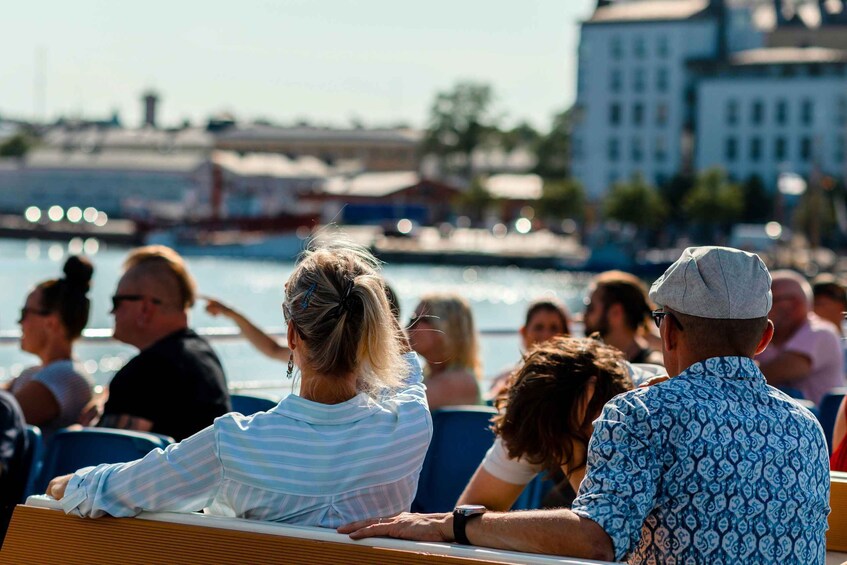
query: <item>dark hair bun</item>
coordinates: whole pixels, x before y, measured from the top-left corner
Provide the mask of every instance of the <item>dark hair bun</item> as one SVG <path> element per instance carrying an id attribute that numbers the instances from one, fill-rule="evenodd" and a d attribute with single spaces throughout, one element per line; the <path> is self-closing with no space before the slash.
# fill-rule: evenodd
<path id="1" fill-rule="evenodd" d="M 82 256 L 78 256 L 74 255 L 69 257 L 66 262 L 63 269 L 67 283 L 71 286 L 81 288 L 87 291 L 89 288 L 94 269 L 92 263 L 86 258 Z"/>

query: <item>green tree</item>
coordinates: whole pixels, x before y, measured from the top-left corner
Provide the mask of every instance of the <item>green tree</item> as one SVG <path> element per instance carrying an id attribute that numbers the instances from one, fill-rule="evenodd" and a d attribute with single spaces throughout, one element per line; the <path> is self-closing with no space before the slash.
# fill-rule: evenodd
<path id="1" fill-rule="evenodd" d="M 666 183 L 658 187 L 659 193 L 668 205 L 671 218 L 680 218 L 683 214 L 683 202 L 687 194 L 693 186 L 695 181 L 694 177 L 685 173 L 677 173 Z"/>
<path id="2" fill-rule="evenodd" d="M 568 109 L 555 115 L 552 122 L 551 130 L 538 141 L 536 151 L 538 162 L 533 172 L 547 179 L 562 179 L 567 177 L 569 173 L 570 136 L 572 116 L 572 110 Z"/>
<path id="3" fill-rule="evenodd" d="M 491 113 L 493 94 L 491 87 L 486 84 L 467 82 L 459 82 L 450 91 L 438 93 L 430 111 L 429 123 L 423 142 L 423 152 L 440 156 L 442 163 L 449 163 L 452 156 L 462 156 L 462 165 L 459 172 L 467 178 L 471 176 L 471 152 L 480 145 L 496 130 L 497 120 Z"/>
<path id="4" fill-rule="evenodd" d="M 634 225 L 640 230 L 650 229 L 658 227 L 666 216 L 667 212 L 667 206 L 654 187 L 648 184 L 641 175 L 634 175 L 629 182 L 623 182 L 615 183 L 604 199 L 603 206 L 606 217 Z"/>
<path id="5" fill-rule="evenodd" d="M 5 142 L 0 145 L 0 157 L 23 157 L 28 152 L 32 145 L 32 143 L 28 137 L 23 134 L 16 134 Z"/>
<path id="6" fill-rule="evenodd" d="M 480 178 L 476 178 L 470 184 L 467 190 L 458 197 L 458 205 L 462 212 L 469 217 L 474 224 L 479 224 L 485 216 L 485 213 L 498 201 L 485 187 Z"/>
<path id="7" fill-rule="evenodd" d="M 743 221 L 753 223 L 759 223 L 764 222 L 772 218 L 773 214 L 773 196 L 769 195 L 765 188 L 763 181 L 758 175 L 751 175 L 744 183 L 741 187 L 743 198 L 743 212 L 742 217 Z"/>
<path id="8" fill-rule="evenodd" d="M 568 218 L 577 219 L 582 219 L 585 213 L 586 197 L 584 189 L 580 183 L 572 178 L 563 180 L 549 181 L 544 182 L 541 196 L 537 202 L 536 207 L 539 216 L 551 220 L 560 220 Z"/>
<path id="9" fill-rule="evenodd" d="M 683 208 L 688 217 L 694 222 L 699 223 L 709 231 L 709 236 L 714 236 L 717 229 L 721 226 L 730 224 L 741 218 L 744 210 L 744 197 L 741 188 L 736 184 L 729 182 L 725 174 L 721 169 L 714 168 L 701 173 L 697 178 L 693 187 L 683 200 Z"/>
<path id="10" fill-rule="evenodd" d="M 523 146 L 528 147 L 534 151 L 536 146 L 541 138 L 541 134 L 525 121 L 510 130 L 501 131 L 499 135 L 499 142 L 504 151 L 510 152 L 519 147 Z"/>

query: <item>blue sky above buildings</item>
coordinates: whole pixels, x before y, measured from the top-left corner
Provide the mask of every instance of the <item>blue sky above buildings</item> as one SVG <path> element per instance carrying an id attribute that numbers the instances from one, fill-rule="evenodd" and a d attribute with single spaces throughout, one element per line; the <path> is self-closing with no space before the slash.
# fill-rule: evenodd
<path id="1" fill-rule="evenodd" d="M 0 116 L 53 119 L 61 115 L 97 118 L 118 110 L 125 125 L 137 125 L 141 118 L 140 92 L 151 87 L 162 95 L 159 124 L 170 125 L 188 119 L 197 124 L 216 111 L 231 111 L 240 119 L 265 118 L 284 123 L 304 118 L 314 123 L 346 125 L 356 118 L 370 126 L 402 122 L 423 126 L 434 94 L 465 78 L 492 84 L 507 125 L 526 119 L 539 128 L 547 128 L 551 115 L 574 102 L 578 21 L 591 15 L 595 0 L 431 0 L 419 3 L 391 0 L 270 0 L 214 1 L 151 0 L 141 3 L 83 0 L 67 1 L 35 1 L 3 9 L 0 51 Z M 35 87 L 41 76 L 44 89 Z"/>

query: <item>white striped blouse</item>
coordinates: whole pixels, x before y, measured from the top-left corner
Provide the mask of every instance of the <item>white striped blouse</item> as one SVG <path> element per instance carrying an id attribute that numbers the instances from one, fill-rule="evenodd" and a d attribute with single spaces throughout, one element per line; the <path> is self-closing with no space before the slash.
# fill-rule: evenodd
<path id="1" fill-rule="evenodd" d="M 414 353 L 405 356 L 411 370 L 403 388 L 378 401 L 362 393 L 342 404 L 324 405 L 291 394 L 270 411 L 248 416 L 233 413 L 217 418 L 212 426 L 164 450 L 156 449 L 138 461 L 85 468 L 75 473 L 61 502 L 65 512 L 83 516 L 132 516 L 142 511 L 197 511 L 205 508 L 212 514 L 334 528 L 348 522 L 375 516 L 385 516 L 408 510 L 414 497 L 423 460 L 433 432 L 420 366 Z"/>

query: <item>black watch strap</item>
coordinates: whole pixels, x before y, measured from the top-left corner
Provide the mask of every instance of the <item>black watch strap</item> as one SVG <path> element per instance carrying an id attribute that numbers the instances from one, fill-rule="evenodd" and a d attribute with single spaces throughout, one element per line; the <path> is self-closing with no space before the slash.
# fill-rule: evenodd
<path id="1" fill-rule="evenodd" d="M 472 520 L 481 517 L 487 510 L 483 507 L 460 506 L 453 510 L 453 529 L 454 539 L 456 543 L 467 545 L 472 545 L 467 537 L 466 530 L 467 524 Z"/>

